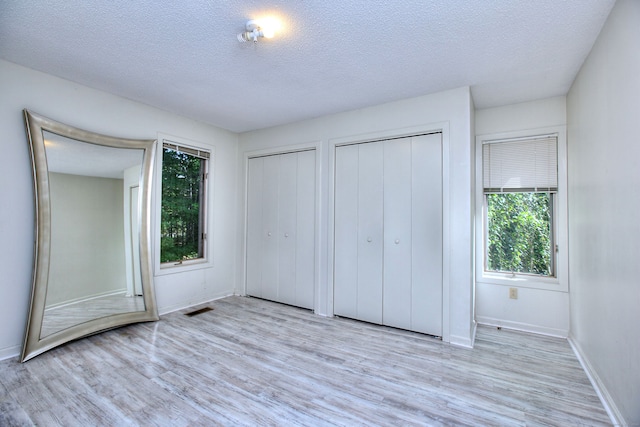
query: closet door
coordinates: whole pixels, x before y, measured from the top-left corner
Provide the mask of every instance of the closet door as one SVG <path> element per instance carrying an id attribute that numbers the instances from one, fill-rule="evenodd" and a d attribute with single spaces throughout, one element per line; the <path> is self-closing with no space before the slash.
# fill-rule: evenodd
<path id="1" fill-rule="evenodd" d="M 261 297 L 266 299 L 278 301 L 279 273 L 279 240 L 278 236 L 279 198 L 279 172 L 280 160 L 279 156 L 269 156 L 263 158 L 263 181 L 261 197 L 262 209 L 262 245 L 260 255 L 259 263 L 261 267 Z"/>
<path id="2" fill-rule="evenodd" d="M 297 191 L 296 204 L 297 208 L 296 225 L 296 262 L 295 266 L 296 276 L 295 300 L 293 304 L 297 306 L 310 309 L 314 309 L 314 286 L 316 274 L 315 265 L 316 254 L 315 249 L 316 189 L 316 164 L 315 149 L 297 153 Z"/>
<path id="3" fill-rule="evenodd" d="M 384 187 L 384 231 L 385 235 L 384 272 L 383 324 L 390 326 L 437 335 L 442 335 L 442 169 L 441 134 L 431 134 L 385 142 Z"/>
<path id="4" fill-rule="evenodd" d="M 334 227 L 334 314 L 358 319 L 358 312 L 357 308 L 358 298 L 357 286 L 358 282 L 358 270 L 357 266 L 358 254 L 358 177 L 359 165 L 358 156 L 359 152 L 358 145 L 336 147 L 335 160 Z"/>
<path id="5" fill-rule="evenodd" d="M 273 157 L 279 160 L 278 191 L 277 199 L 278 203 L 278 225 L 277 230 L 278 254 L 278 283 L 277 296 L 270 298 L 294 306 L 296 293 L 296 250 L 297 190 L 297 153 L 290 153 Z"/>
<path id="6" fill-rule="evenodd" d="M 442 134 L 432 134 L 412 138 L 412 164 L 411 168 L 412 196 L 412 277 L 411 330 L 438 336 L 442 336 L 443 237 L 443 206 Z"/>
<path id="7" fill-rule="evenodd" d="M 289 153 L 249 159 L 248 169 L 246 291 L 250 295 L 311 309 L 313 304 L 315 277 L 315 150 L 296 153 Z"/>
<path id="8" fill-rule="evenodd" d="M 334 314 L 386 325 L 436 335 L 442 335 L 442 161 L 441 134 L 433 134 L 385 141 L 337 147 L 335 169 Z"/>
<path id="9" fill-rule="evenodd" d="M 358 319 L 378 323 L 382 321 L 383 276 L 382 278 L 383 244 L 383 176 L 381 172 L 383 167 L 383 144 L 379 143 L 359 144 L 358 192 L 357 196 L 358 208 L 358 254 L 357 263 L 358 277 L 357 288 L 358 298 L 357 305 Z"/>
<path id="10" fill-rule="evenodd" d="M 368 143 L 355 145 L 336 147 L 335 224 L 335 244 L 334 313 L 340 315 L 376 323 L 382 323 L 382 304 L 383 286 L 382 282 L 383 238 L 383 143 Z"/>
<path id="11" fill-rule="evenodd" d="M 258 297 L 262 297 L 262 257 L 263 245 L 265 241 L 263 221 L 263 205 L 262 201 L 263 191 L 264 158 L 251 158 L 248 162 L 247 195 L 247 236 L 246 259 L 246 294 Z"/>
<path id="12" fill-rule="evenodd" d="M 383 324 L 405 329 L 411 329 L 412 277 L 412 195 L 411 169 L 412 163 L 411 141 L 409 137 L 400 140 L 388 141 L 384 143 L 384 268 L 383 281 L 384 285 L 383 304 Z"/>

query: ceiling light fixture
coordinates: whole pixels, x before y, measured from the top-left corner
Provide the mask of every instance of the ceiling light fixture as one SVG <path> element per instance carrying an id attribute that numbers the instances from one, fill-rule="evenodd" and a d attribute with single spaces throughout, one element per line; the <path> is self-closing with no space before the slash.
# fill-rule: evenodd
<path id="1" fill-rule="evenodd" d="M 257 44 L 258 38 L 272 38 L 279 27 L 279 25 L 277 21 L 273 19 L 265 19 L 263 20 L 250 20 L 246 23 L 244 32 L 238 34 L 237 38 L 241 42 L 252 41 Z"/>

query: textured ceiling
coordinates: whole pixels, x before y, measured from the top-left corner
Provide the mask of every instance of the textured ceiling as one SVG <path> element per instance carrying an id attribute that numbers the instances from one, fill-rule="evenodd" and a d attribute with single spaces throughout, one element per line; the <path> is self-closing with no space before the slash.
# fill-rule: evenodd
<path id="1" fill-rule="evenodd" d="M 483 108 L 566 94 L 612 7 L 615 0 L 322 0 L 196 0 L 159 2 L 155 0 L 1 0 L 0 5 L 0 58 L 237 132 L 257 129 L 470 85 L 476 107 Z M 240 44 L 236 37 L 248 19 L 253 19 L 272 14 L 280 18 L 283 30 L 271 40 Z"/>

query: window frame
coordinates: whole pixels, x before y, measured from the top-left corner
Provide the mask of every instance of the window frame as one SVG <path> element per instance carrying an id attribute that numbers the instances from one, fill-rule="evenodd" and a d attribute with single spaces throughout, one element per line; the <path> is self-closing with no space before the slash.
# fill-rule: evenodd
<path id="1" fill-rule="evenodd" d="M 212 216 L 209 207 L 213 198 L 213 177 L 215 154 L 214 147 L 180 137 L 158 133 L 158 141 L 155 184 L 156 188 L 155 195 L 155 206 L 154 245 L 155 251 L 154 260 L 156 276 L 213 267 L 213 258 Z M 205 234 L 203 245 L 203 257 L 189 260 L 160 263 L 161 247 L 161 225 L 162 203 L 162 179 L 164 147 L 165 143 L 191 150 L 208 153 L 209 157 L 206 163 L 206 176 L 204 184 L 203 195 L 204 202 L 201 206 L 201 219 L 203 223 L 201 233 Z"/>
<path id="2" fill-rule="evenodd" d="M 475 200 L 475 275 L 476 283 L 481 283 L 557 291 L 568 292 L 568 250 L 567 227 L 567 169 L 566 146 L 566 126 L 555 126 L 545 128 L 508 132 L 477 135 L 475 147 L 475 184 L 476 189 Z M 545 136 L 553 136 L 557 138 L 558 172 L 558 187 L 552 203 L 553 227 L 552 235 L 553 243 L 555 276 L 546 277 L 539 275 L 522 273 L 500 272 L 486 270 L 486 244 L 488 235 L 487 228 L 487 205 L 483 182 L 483 145 L 488 142 L 497 142 L 523 138 L 535 138 Z"/>

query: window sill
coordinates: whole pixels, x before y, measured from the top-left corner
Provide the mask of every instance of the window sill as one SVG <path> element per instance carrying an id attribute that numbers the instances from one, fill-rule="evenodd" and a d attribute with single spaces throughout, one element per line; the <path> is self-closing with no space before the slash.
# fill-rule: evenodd
<path id="1" fill-rule="evenodd" d="M 485 272 L 476 281 L 479 283 L 499 285 L 514 287 L 528 288 L 561 292 L 568 292 L 568 286 L 564 284 L 556 277 L 552 278 L 536 277 L 520 275 L 512 276 L 509 274 L 494 274 Z"/>
<path id="2" fill-rule="evenodd" d="M 155 275 L 158 276 L 180 273 L 196 270 L 209 268 L 213 268 L 213 264 L 210 260 L 202 259 L 183 261 L 182 263 L 172 262 L 164 263 L 160 264 L 158 268 L 156 268 Z"/>

